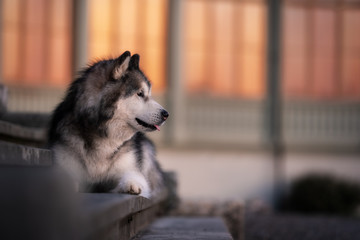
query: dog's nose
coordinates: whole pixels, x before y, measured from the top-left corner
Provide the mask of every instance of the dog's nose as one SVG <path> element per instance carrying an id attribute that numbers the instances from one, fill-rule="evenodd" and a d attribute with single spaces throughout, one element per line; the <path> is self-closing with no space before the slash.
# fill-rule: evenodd
<path id="1" fill-rule="evenodd" d="M 166 110 L 162 110 L 161 113 L 162 116 L 165 121 L 169 116 L 169 114 Z"/>

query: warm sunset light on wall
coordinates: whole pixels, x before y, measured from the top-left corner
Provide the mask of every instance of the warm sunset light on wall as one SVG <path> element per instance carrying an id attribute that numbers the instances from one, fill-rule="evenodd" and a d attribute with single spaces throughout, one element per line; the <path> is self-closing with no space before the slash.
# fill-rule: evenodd
<path id="1" fill-rule="evenodd" d="M 154 93 L 164 92 L 166 85 L 166 53 L 167 9 L 167 0 L 137 1 L 123 1 L 103 0 L 90 0 L 89 19 L 89 60 L 114 57 L 128 50 L 132 53 L 139 53 L 141 57 L 140 64 L 146 74 L 152 82 Z"/>
<path id="2" fill-rule="evenodd" d="M 184 0 L 182 20 L 182 62 L 183 84 L 187 94 L 206 95 L 254 99 L 264 99 L 266 87 L 267 5 L 265 0 L 239 1 Z M 347 4 L 348 1 L 317 1 L 316 5 L 308 1 L 285 0 L 283 4 L 282 11 L 281 66 L 281 79 L 283 94 L 286 98 L 305 99 L 309 97 L 316 99 L 359 99 L 360 93 L 360 11 L 359 4 Z M 4 84 L 11 86 L 64 88 L 72 81 L 73 51 L 73 2 L 69 0 L 2 0 L 2 75 Z M 167 50 L 169 15 L 169 0 L 88 0 L 88 25 L 87 54 L 89 63 L 104 58 L 113 58 L 127 50 L 141 55 L 141 66 L 153 84 L 153 92 L 160 95 L 165 93 L 169 82 L 166 78 L 168 69 Z"/>

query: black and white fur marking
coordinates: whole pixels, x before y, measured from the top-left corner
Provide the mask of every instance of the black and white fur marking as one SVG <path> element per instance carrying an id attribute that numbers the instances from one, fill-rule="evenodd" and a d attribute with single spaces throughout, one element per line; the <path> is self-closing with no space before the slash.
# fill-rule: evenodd
<path id="1" fill-rule="evenodd" d="M 168 114 L 163 107 L 151 98 L 151 84 L 139 67 L 139 54 L 132 55 L 127 50 L 119 58 L 100 61 L 85 69 L 81 74 L 71 85 L 64 99 L 54 111 L 48 135 L 50 147 L 54 152 L 56 163 L 70 173 L 78 185 L 79 191 L 114 192 L 137 194 L 149 198 L 164 186 L 163 175 L 155 156 L 155 149 L 153 144 L 143 133 L 156 130 L 167 120 Z"/>

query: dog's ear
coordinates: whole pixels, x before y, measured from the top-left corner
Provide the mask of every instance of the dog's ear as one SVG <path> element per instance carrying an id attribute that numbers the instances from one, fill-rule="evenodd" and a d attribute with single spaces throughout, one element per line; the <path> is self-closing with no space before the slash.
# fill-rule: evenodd
<path id="1" fill-rule="evenodd" d="M 129 65 L 129 69 L 135 69 L 135 70 L 139 69 L 139 64 L 140 56 L 137 54 L 135 54 L 131 57 Z"/>
<path id="2" fill-rule="evenodd" d="M 130 55 L 131 55 L 129 51 L 125 51 L 121 56 L 116 59 L 115 60 L 115 66 L 113 70 L 113 78 L 116 79 L 120 79 L 127 69 L 128 69 L 130 60 Z"/>

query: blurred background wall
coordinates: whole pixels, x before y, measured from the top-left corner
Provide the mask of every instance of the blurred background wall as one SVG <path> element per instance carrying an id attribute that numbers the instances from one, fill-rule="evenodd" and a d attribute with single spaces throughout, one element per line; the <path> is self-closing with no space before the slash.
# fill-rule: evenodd
<path id="1" fill-rule="evenodd" d="M 160 134 L 151 134 L 158 145 L 165 147 L 164 151 L 160 151 L 160 159 L 164 166 L 178 171 L 180 179 L 180 192 L 182 196 L 193 198 L 260 198 L 271 202 L 274 179 L 273 160 L 268 153 L 267 95 L 268 5 L 270 1 L 262 0 L 184 0 L 179 3 L 180 8 L 172 8 L 170 0 L 73 0 L 1 0 L 1 82 L 9 87 L 9 111 L 50 112 L 60 100 L 65 90 L 80 68 L 99 59 L 117 56 L 126 50 L 141 54 L 141 66 L 153 85 L 153 95 L 173 114 Z M 280 65 L 281 117 L 282 146 L 287 150 L 283 163 L 284 179 L 288 182 L 295 176 L 311 171 L 332 172 L 360 181 L 360 69 L 360 0 L 282 0 L 281 4 Z M 177 65 L 172 67 L 171 58 L 179 52 Z M 178 45 L 169 46 L 175 30 Z M 175 14 L 180 22 L 176 27 L 171 19 Z M 175 70 L 179 73 L 177 78 L 172 78 Z"/>

